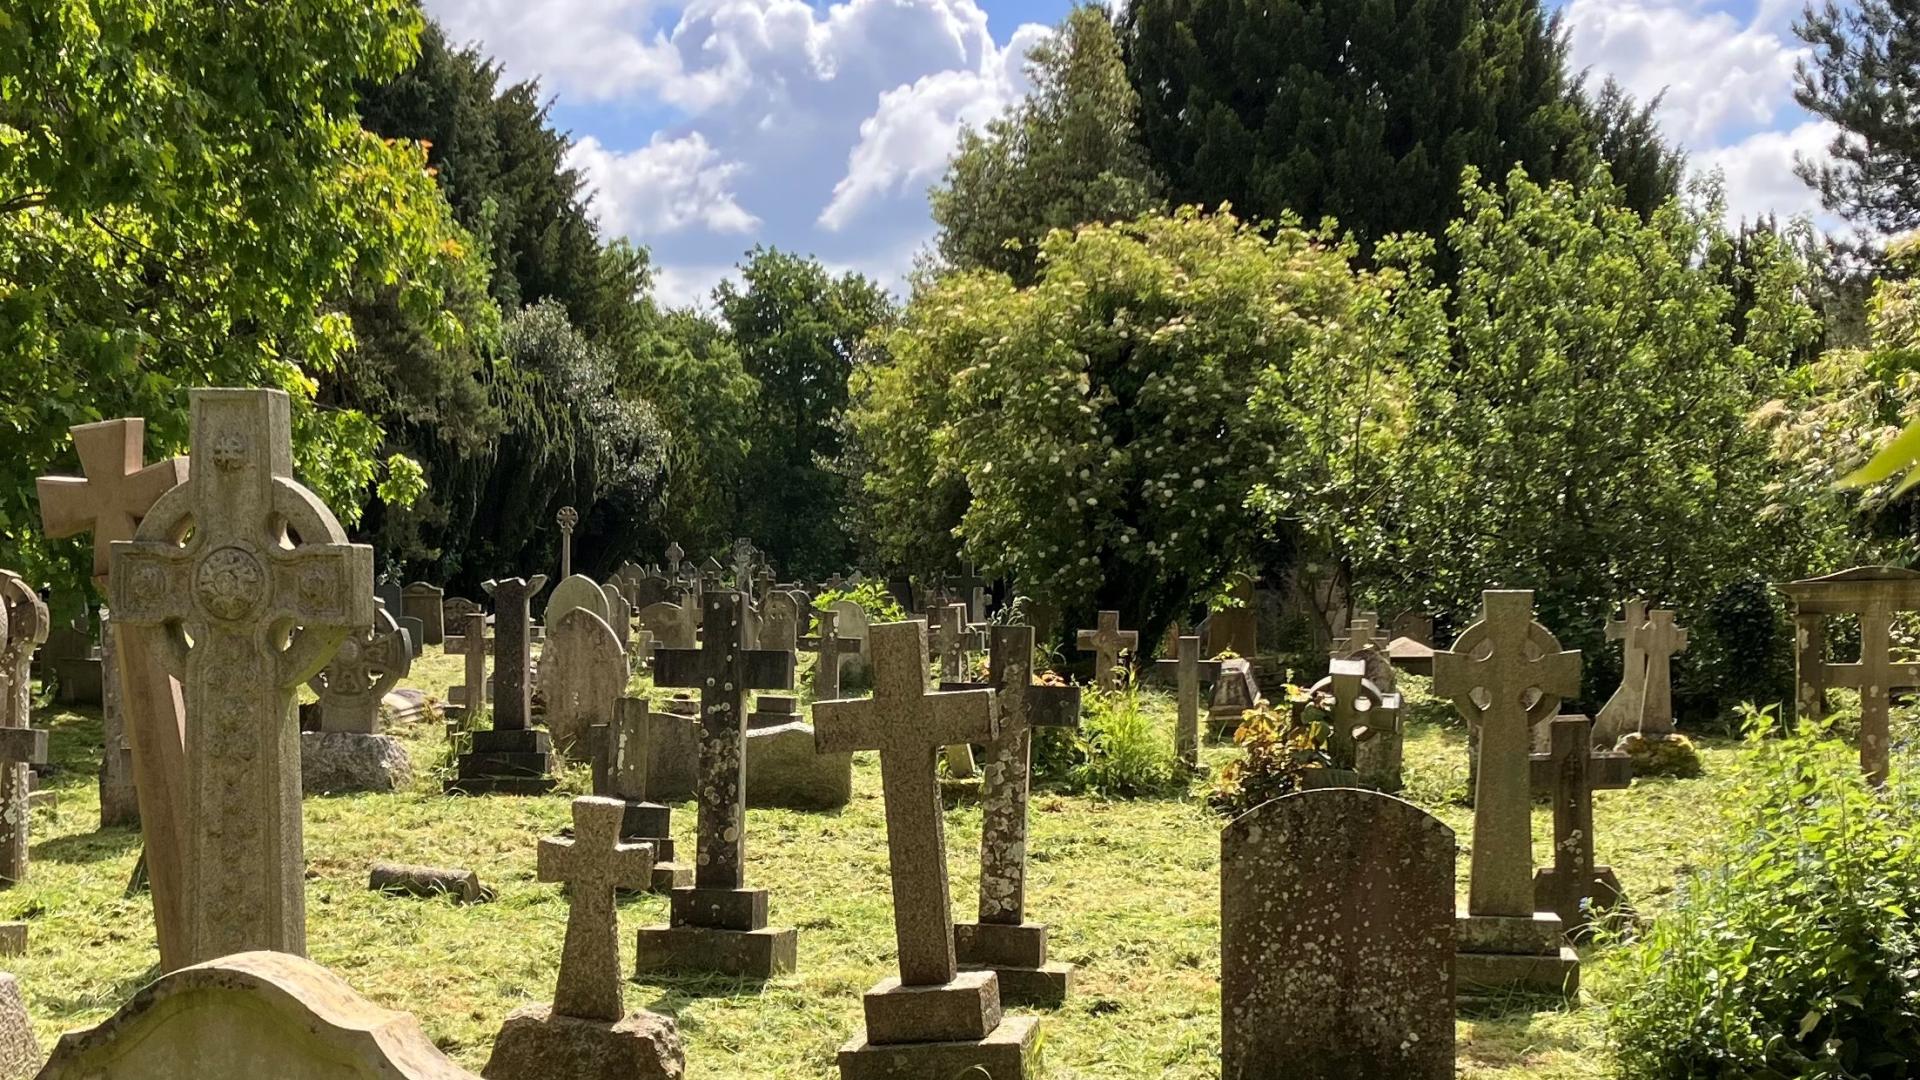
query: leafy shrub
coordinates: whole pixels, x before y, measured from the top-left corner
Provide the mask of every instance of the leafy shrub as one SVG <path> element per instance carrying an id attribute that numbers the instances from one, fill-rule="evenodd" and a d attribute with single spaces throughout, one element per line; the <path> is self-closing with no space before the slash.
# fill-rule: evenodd
<path id="1" fill-rule="evenodd" d="M 864 582 L 858 585 L 836 590 L 827 590 L 815 597 L 813 603 L 816 610 L 826 611 L 835 603 L 844 600 L 852 601 L 861 607 L 870 621 L 876 623 L 905 621 L 908 615 L 880 582 Z"/>
<path id="2" fill-rule="evenodd" d="M 1624 1075 L 1645 1078 L 1764 1077 L 1803 1080 L 1907 1080 L 1920 1062 L 1920 940 L 1909 913 L 1920 910 L 1920 788 L 1908 759 L 1883 792 L 1866 785 L 1852 749 L 1811 723 L 1781 740 L 1766 740 L 1774 721 L 1768 710 L 1752 710 L 1749 743 L 1730 791 L 1737 794 L 1725 817 L 1725 860 L 1685 881 L 1671 911 L 1657 919 L 1644 940 L 1619 956 L 1628 989 L 1611 1010 L 1611 1036 Z"/>
<path id="3" fill-rule="evenodd" d="M 1638 733 L 1630 733 L 1621 740 L 1618 748 L 1626 753 L 1633 762 L 1633 772 L 1636 777 L 1655 777 L 1694 778 L 1703 775 L 1704 768 L 1696 746 L 1687 736 L 1676 734 L 1668 737 L 1644 736 Z"/>
<path id="4" fill-rule="evenodd" d="M 1038 776 L 1058 778 L 1070 791 L 1089 792 L 1112 798 L 1148 796 L 1170 791 L 1179 775 L 1170 731 L 1155 723 L 1142 707 L 1138 687 L 1131 685 L 1120 691 L 1088 691 L 1083 698 L 1080 730 L 1037 729 L 1033 745 L 1034 769 Z"/>
<path id="5" fill-rule="evenodd" d="M 1223 815 L 1233 818 L 1271 799 L 1302 790 L 1302 774 L 1309 770 L 1331 768 L 1333 763 L 1327 748 L 1329 729 L 1325 721 L 1313 718 L 1303 709 L 1275 710 L 1264 698 L 1245 713 L 1234 738 L 1243 755 L 1225 767 L 1208 797 L 1209 806 Z M 1304 702 L 1306 692 L 1301 687 L 1286 687 L 1290 705 Z"/>

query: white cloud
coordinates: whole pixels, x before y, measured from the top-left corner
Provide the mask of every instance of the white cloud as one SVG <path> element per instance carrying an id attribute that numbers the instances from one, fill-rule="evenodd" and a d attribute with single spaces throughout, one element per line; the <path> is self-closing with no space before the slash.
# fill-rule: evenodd
<path id="1" fill-rule="evenodd" d="M 1001 27 L 1007 44 L 997 41 L 977 0 L 850 0 L 818 6 L 796 0 L 426 0 L 455 41 L 476 40 L 515 78 L 537 77 L 559 101 L 557 120 L 585 135 L 572 158 L 595 187 L 598 213 L 606 228 L 646 241 L 667 285 L 699 295 L 742 255 L 744 232 L 762 242 L 856 268 L 893 284 L 898 253 L 922 246 L 932 233 L 924 192 L 942 170 L 963 123 L 983 123 L 1027 89 L 1022 59 L 1044 27 Z"/>
<path id="2" fill-rule="evenodd" d="M 737 267 L 732 264 L 696 265 L 679 264 L 670 266 L 656 266 L 654 276 L 654 298 L 664 308 L 692 307 L 705 310 L 710 308 L 713 290 L 724 280 L 737 277 Z"/>
<path id="3" fill-rule="evenodd" d="M 738 163 L 722 162 L 719 154 L 699 132 L 677 139 L 665 139 L 657 132 L 646 147 L 627 153 L 610 152 L 592 135 L 579 140 L 567 155 L 566 164 L 586 176 L 594 192 L 593 208 L 604 229 L 643 240 L 697 227 L 719 234 L 750 234 L 761 222 L 740 206 L 727 186 L 739 169 Z"/>
<path id="4" fill-rule="evenodd" d="M 1761 131 L 1731 145 L 1696 154 L 1691 164 L 1702 174 L 1718 171 L 1723 173 L 1729 218 L 1751 220 L 1772 212 L 1784 219 L 1803 214 L 1816 217 L 1822 212 L 1817 194 L 1797 177 L 1793 170 L 1796 155 L 1818 160 L 1826 158 L 1826 147 L 1838 130 L 1826 121 L 1808 121 L 1786 131 Z"/>
<path id="5" fill-rule="evenodd" d="M 1792 77 L 1796 61 L 1805 51 L 1778 26 L 1780 11 L 1761 6 L 1757 19 L 1745 24 L 1726 12 L 1701 10 L 1689 4 L 1648 0 L 1569 0 L 1564 9 L 1574 65 L 1616 77 L 1635 96 L 1645 101 L 1665 92 L 1660 118 L 1667 131 L 1689 149 L 1713 148 L 1730 132 L 1775 125 L 1783 112 L 1792 112 Z"/>

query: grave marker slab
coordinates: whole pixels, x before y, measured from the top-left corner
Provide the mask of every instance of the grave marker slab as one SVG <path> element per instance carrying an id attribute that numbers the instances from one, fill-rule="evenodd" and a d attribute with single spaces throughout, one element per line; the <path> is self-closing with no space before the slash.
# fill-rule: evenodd
<path id="1" fill-rule="evenodd" d="M 484 583 L 495 603 L 492 731 L 473 731 L 471 752 L 459 756 L 456 776 L 445 785 L 448 793 L 481 794 L 544 794 L 556 786 L 549 734 L 531 729 L 531 646 L 530 601 L 545 586 L 546 578 L 538 574 L 532 579 L 500 579 Z"/>
<path id="2" fill-rule="evenodd" d="M 639 626 L 652 635 L 654 648 L 691 649 L 697 646 L 696 630 L 691 611 L 679 604 L 662 602 L 649 605 L 638 613 Z"/>
<path id="3" fill-rule="evenodd" d="M 1033 627 L 996 625 L 991 634 L 989 687 L 995 691 L 1000 713 L 1000 734 L 985 745 L 982 803 L 983 826 L 978 921 L 955 925 L 958 962 L 965 968 L 994 970 L 998 975 L 1003 1003 L 1058 1004 L 1070 993 L 1073 965 L 1047 960 L 1048 926 L 1025 919 L 1031 773 L 1031 732 L 1036 727 L 1078 728 L 1081 695 L 1078 687 L 1042 685 L 1031 680 L 1035 640 Z"/>
<path id="4" fill-rule="evenodd" d="M 1346 787 L 1299 792 L 1261 804 L 1228 824 L 1221 838 L 1222 1080 L 1261 1080 L 1282 1075 L 1310 1080 L 1361 1080 L 1376 1077 L 1410 1080 L 1450 1080 L 1455 1074 L 1454 832 L 1428 813 L 1390 796 Z"/>
<path id="5" fill-rule="evenodd" d="M 1469 906 L 1458 925 L 1461 954 L 1457 974 L 1463 992 L 1577 993 L 1579 957 L 1563 944 L 1564 928 L 1557 914 L 1537 910 L 1532 886 L 1530 765 L 1531 727 L 1556 713 L 1561 698 L 1579 693 L 1580 653 L 1560 650 L 1557 639 L 1533 619 L 1531 590 L 1489 590 L 1484 593 L 1482 617 L 1466 629 L 1450 651 L 1435 653 L 1434 693 L 1451 698 L 1458 712 L 1479 731 L 1481 762 L 1477 775 Z"/>
<path id="6" fill-rule="evenodd" d="M 421 620 L 423 631 L 419 644 L 438 646 L 443 644 L 446 628 L 444 605 L 444 590 L 427 582 L 413 582 L 402 589 L 402 602 L 398 615 Z"/>
<path id="7" fill-rule="evenodd" d="M 1023 1077 L 1035 1022 L 1029 1018 L 1002 1019 L 997 975 L 990 971 L 961 972 L 957 969 L 946 862 L 943 809 L 934 756 L 945 745 L 999 738 L 999 716 L 994 694 L 989 690 L 931 693 L 927 692 L 928 649 L 924 622 L 878 624 L 871 632 L 876 692 L 870 699 L 816 702 L 814 709 L 817 745 L 822 752 L 880 751 L 900 973 L 865 994 L 866 1031 L 841 1048 L 838 1056 L 842 1080 L 869 1080 L 961 1074 L 975 1067 L 994 1077 Z"/>
<path id="8" fill-rule="evenodd" d="M 616 704 L 612 723 L 596 731 L 594 762 L 595 794 L 619 799 L 625 807 L 620 839 L 652 846 L 655 854 L 650 891 L 662 894 L 694 884 L 692 868 L 675 860 L 675 844 L 671 834 L 671 807 L 651 797 L 654 750 L 667 726 L 679 718 L 651 712 L 646 699 L 622 696 Z"/>
<path id="9" fill-rule="evenodd" d="M 304 885 L 295 689 L 324 666 L 343 638 L 372 621 L 372 549 L 351 543 L 326 505 L 292 478 L 289 398 L 281 391 L 206 389 L 190 392 L 195 467 L 189 480 L 164 494 L 141 522 L 134 539 L 113 545 L 112 608 L 119 624 L 165 628 L 162 662 L 182 678 L 190 723 L 186 726 L 187 822 L 184 909 L 188 921 L 185 955 L 195 961 L 260 947 L 298 954 L 305 948 Z M 269 628 L 295 626 L 283 643 Z"/>
<path id="10" fill-rule="evenodd" d="M 570 611 L 583 608 L 592 612 L 610 626 L 611 615 L 605 592 L 597 582 L 582 575 L 575 575 L 562 580 L 554 589 L 545 608 L 542 621 L 549 635 L 558 621 Z"/>
<path id="11" fill-rule="evenodd" d="M 547 727 L 554 742 L 563 753 L 571 753 L 590 727 L 611 722 L 617 700 L 624 694 L 629 678 L 628 662 L 614 631 L 599 616 L 584 608 L 572 608 L 551 625 L 541 658 L 541 685 L 545 701 Z"/>
<path id="12" fill-rule="evenodd" d="M 767 928 L 767 892 L 746 888 L 745 727 L 748 695 L 751 690 L 791 690 L 793 682 L 793 653 L 748 648 L 751 631 L 745 594 L 714 589 L 704 597 L 704 641 L 700 649 L 656 649 L 655 685 L 701 690 L 697 852 L 694 886 L 672 892 L 669 925 L 640 930 L 638 970 L 702 970 L 764 978 L 794 969 L 797 936 L 793 930 Z"/>

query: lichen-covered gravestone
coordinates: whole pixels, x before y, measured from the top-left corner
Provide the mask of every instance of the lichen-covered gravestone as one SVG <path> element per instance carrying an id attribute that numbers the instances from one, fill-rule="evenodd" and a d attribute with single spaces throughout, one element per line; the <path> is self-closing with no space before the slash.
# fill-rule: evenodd
<path id="1" fill-rule="evenodd" d="M 47 638 L 49 618 L 47 608 L 26 581 L 10 571 L 0 571 L 0 672 L 0 886 L 25 881 L 29 867 L 30 765 L 47 761 L 47 732 L 29 727 L 32 696 L 30 682 L 31 659 L 36 647 Z"/>
<path id="2" fill-rule="evenodd" d="M 761 695 L 750 715 L 746 743 L 747 804 L 751 808 L 780 808 L 804 810 L 829 810 L 847 806 L 852 796 L 852 754 L 817 754 L 814 729 L 798 711 L 798 700 L 789 695 Z"/>
<path id="3" fill-rule="evenodd" d="M 560 751 L 570 753 L 592 725 L 609 723 L 629 678 L 627 659 L 614 631 L 602 618 L 585 608 L 573 608 L 549 625 L 541 662 L 541 686 L 545 701 L 547 727 Z"/>
<path id="4" fill-rule="evenodd" d="M 564 882 L 568 887 L 569 913 L 554 1003 L 522 1006 L 509 1015 L 498 1034 L 483 1075 L 488 1080 L 541 1080 L 560 1076 L 575 1080 L 677 1080 L 684 1074 L 684 1056 L 673 1020 L 642 1010 L 627 1015 L 623 1002 L 616 890 L 644 888 L 650 878 L 654 851 L 649 845 L 624 843 L 620 836 L 624 807 L 620 800 L 588 796 L 573 800 L 574 837 L 548 837 L 539 842 L 537 875 L 542 882 Z"/>
<path id="5" fill-rule="evenodd" d="M 622 696 L 616 703 L 611 723 L 591 733 L 595 741 L 593 759 L 595 794 L 620 800 L 625 808 L 621 832 L 621 840 L 652 845 L 655 854 L 650 891 L 663 894 L 693 884 L 692 867 L 675 861 L 675 847 L 671 827 L 672 808 L 657 799 L 652 791 L 653 755 L 656 744 L 666 741 L 659 734 L 682 719 L 652 712 L 646 698 Z"/>
<path id="6" fill-rule="evenodd" d="M 1538 909 L 1533 888 L 1530 759 L 1533 726 L 1554 716 L 1562 698 L 1580 692 L 1580 653 L 1562 650 L 1551 632 L 1533 620 L 1531 590 L 1488 590 L 1483 595 L 1483 615 L 1460 636 L 1452 650 L 1435 653 L 1434 693 L 1452 699 L 1457 711 L 1480 736 L 1480 766 L 1477 773 L 1468 912 L 1458 917 L 1459 959 L 1456 978 L 1463 993 L 1475 995 L 1515 992 L 1576 995 L 1580 960 L 1564 942 L 1565 927 L 1558 914 Z"/>
<path id="7" fill-rule="evenodd" d="M 186 699 L 187 834 L 184 904 L 187 922 L 186 956 L 193 962 L 260 947 L 298 954 L 306 948 L 298 728 L 292 716 L 296 689 L 325 665 L 345 636 L 373 622 L 372 548 L 348 543 L 342 527 L 320 499 L 293 480 L 289 398 L 281 391 L 210 389 L 191 393 L 192 478 L 163 495 L 141 523 L 134 540 L 114 544 L 111 607 L 119 623 L 164 628 L 162 661 L 182 678 Z"/>
<path id="8" fill-rule="evenodd" d="M 1222 1080 L 1264 1080 L 1279 1076 L 1309 1080 L 1448 1080 L 1455 1075 L 1454 914 L 1455 841 L 1453 831 L 1428 813 L 1391 796 L 1357 789 L 1337 788 L 1301 792 L 1264 803 L 1229 823 L 1221 839 Z"/>
<path id="9" fill-rule="evenodd" d="M 428 1039 L 414 1016 L 374 1006 L 328 970 L 299 956 L 258 950 L 229 956 L 167 973 L 96 1027 L 63 1035 L 38 1080 L 156 1080 L 169 1077 L 196 1080 L 376 1080 L 475 1080 L 474 1075 L 451 1062 Z"/>
<path id="10" fill-rule="evenodd" d="M 683 605 L 661 601 L 639 610 L 637 617 L 640 627 L 652 635 L 655 649 L 691 649 L 697 646 L 696 629 L 691 612 Z"/>
<path id="11" fill-rule="evenodd" d="M 449 687 L 449 702 L 465 710 L 469 719 L 479 716 L 491 699 L 490 682 L 487 673 L 487 655 L 494 642 L 488 631 L 488 615 L 477 610 L 463 616 L 460 625 L 463 633 L 446 637 L 446 653 L 464 656 L 463 683 Z"/>
<path id="12" fill-rule="evenodd" d="M 642 928 L 638 938 L 638 970 L 706 971 L 762 978 L 794 970 L 798 937 L 792 928 L 768 928 L 767 891 L 746 888 L 745 731 L 748 695 L 753 690 L 791 690 L 795 663 L 792 652 L 750 649 L 747 600 L 743 593 L 715 590 L 705 593 L 704 640 L 700 649 L 658 649 L 655 655 L 655 685 L 700 689 L 700 764 L 695 885 L 671 893 L 669 926 Z"/>
<path id="13" fill-rule="evenodd" d="M 1081 694 L 1077 686 L 1037 684 L 1031 679 L 1035 637 L 1033 627 L 996 625 L 991 634 L 989 688 L 995 691 L 1001 715 L 999 735 L 986 743 L 983 762 L 981 873 L 977 922 L 955 925 L 956 953 L 962 968 L 994 970 L 998 976 L 1003 1003 L 1058 1005 L 1071 991 L 1073 965 L 1048 960 L 1048 925 L 1026 921 L 1032 730 L 1037 727 L 1077 728 Z"/>
<path id="14" fill-rule="evenodd" d="M 814 708 L 817 743 L 823 752 L 880 750 L 899 972 L 864 995 L 865 1031 L 841 1048 L 837 1057 L 842 1080 L 916 1080 L 983 1073 L 997 1080 L 1021 1080 L 1027 1075 L 1038 1022 L 1029 1017 L 1003 1018 L 997 974 L 990 970 L 959 972 L 954 945 L 941 797 L 934 754 L 949 744 L 997 739 L 1000 733 L 994 692 L 985 690 L 927 693 L 928 652 L 925 623 L 915 621 L 875 625 L 871 634 L 876 692 L 868 700 L 819 702 Z"/>
<path id="15" fill-rule="evenodd" d="M 783 649 L 790 652 L 797 651 L 800 632 L 800 607 L 793 593 L 775 590 L 768 593 L 762 608 L 759 629 L 759 647 L 767 649 Z"/>

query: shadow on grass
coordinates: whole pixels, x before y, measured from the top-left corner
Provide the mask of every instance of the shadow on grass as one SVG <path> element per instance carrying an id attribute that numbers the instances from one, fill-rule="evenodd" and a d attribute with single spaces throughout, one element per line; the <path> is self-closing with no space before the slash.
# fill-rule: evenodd
<path id="1" fill-rule="evenodd" d="M 646 977 L 628 976 L 628 983 L 654 988 L 654 998 L 644 1007 L 650 1011 L 678 1017 L 686 1006 L 702 1001 L 723 1000 L 749 1001 L 762 997 L 772 980 L 705 974 L 676 975 L 650 971 Z"/>
<path id="2" fill-rule="evenodd" d="M 30 855 L 32 860 L 66 864 L 85 864 L 116 858 L 141 847 L 142 837 L 138 829 L 118 826 L 85 833 L 69 834 L 31 844 Z"/>

